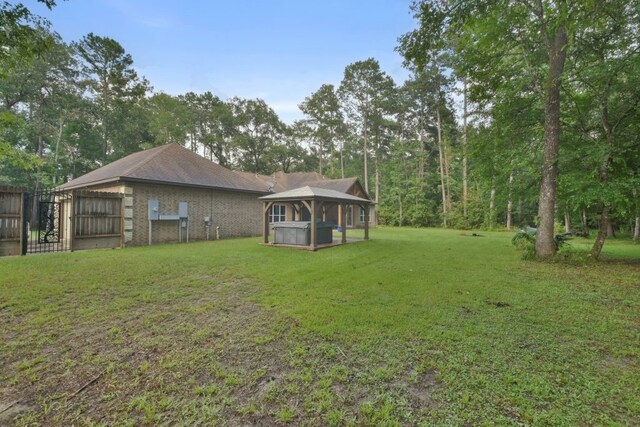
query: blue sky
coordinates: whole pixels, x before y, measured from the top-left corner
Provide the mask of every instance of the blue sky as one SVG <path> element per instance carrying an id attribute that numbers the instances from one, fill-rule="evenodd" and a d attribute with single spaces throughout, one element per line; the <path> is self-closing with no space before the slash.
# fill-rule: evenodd
<path id="1" fill-rule="evenodd" d="M 273 107 L 283 120 L 290 123 L 301 116 L 296 106 L 324 83 L 339 84 L 346 64 L 372 57 L 378 59 L 383 69 L 400 84 L 408 74 L 402 67 L 402 59 L 394 50 L 399 36 L 415 26 L 409 10 L 409 0 L 223 0 L 200 1 L 138 0 L 76 0 L 62 1 L 51 11 L 31 0 L 25 0 L 25 4 L 35 13 L 50 20 L 54 29 L 68 42 L 77 40 L 89 32 L 115 39 L 132 55 L 136 69 L 149 80 L 155 90 L 175 95 L 190 91 L 199 92 L 210 91 L 224 99 L 234 96 L 249 98 L 260 97 Z"/>

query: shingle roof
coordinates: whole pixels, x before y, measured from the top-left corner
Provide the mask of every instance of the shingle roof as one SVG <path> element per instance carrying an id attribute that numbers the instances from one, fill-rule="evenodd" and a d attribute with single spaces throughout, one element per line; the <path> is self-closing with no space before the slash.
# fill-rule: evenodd
<path id="1" fill-rule="evenodd" d="M 330 189 L 306 186 L 261 197 L 259 199 L 266 201 L 293 200 L 316 198 L 317 199 L 325 199 L 337 201 L 354 202 L 359 203 L 370 204 L 374 203 L 370 200 L 366 199 Z"/>
<path id="2" fill-rule="evenodd" d="M 313 182 L 323 180 L 325 180 L 324 176 L 316 172 L 295 172 L 291 173 L 277 172 L 274 175 L 276 186 L 273 191 L 284 191 L 309 185 L 309 182 Z M 277 190 L 276 187 L 280 187 Z"/>
<path id="3" fill-rule="evenodd" d="M 345 193 L 349 191 L 355 184 L 358 180 L 354 177 L 349 178 L 337 179 L 327 179 L 309 182 L 307 185 L 311 187 L 331 189 L 332 190 L 339 191 Z"/>
<path id="4" fill-rule="evenodd" d="M 314 172 L 295 172 L 291 173 L 277 172 L 271 176 L 256 174 L 248 172 L 243 172 L 235 171 L 244 177 L 257 183 L 266 189 L 270 188 L 272 192 L 277 193 L 306 186 L 331 189 L 345 193 L 349 191 L 358 180 L 356 177 L 337 179 L 329 179 L 318 173 Z"/>
<path id="5" fill-rule="evenodd" d="M 132 154 L 64 184 L 60 188 L 69 189 L 122 180 L 151 182 L 242 191 L 262 193 L 268 192 L 264 185 L 206 159 L 195 153 L 177 144 L 173 143 Z"/>
<path id="6" fill-rule="evenodd" d="M 262 175 L 250 172 L 235 171 L 233 172 L 252 182 L 262 188 L 267 192 L 276 191 L 285 191 L 283 190 L 278 190 L 274 189 L 274 185 L 275 181 L 273 177 L 266 175 Z"/>

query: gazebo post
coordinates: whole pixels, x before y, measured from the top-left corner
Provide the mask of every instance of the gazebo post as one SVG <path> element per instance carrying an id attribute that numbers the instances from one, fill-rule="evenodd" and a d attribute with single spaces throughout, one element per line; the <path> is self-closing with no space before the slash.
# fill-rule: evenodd
<path id="1" fill-rule="evenodd" d="M 316 200 L 312 198 L 311 203 L 311 239 L 310 246 L 314 251 L 317 245 L 317 236 L 316 219 L 317 213 Z"/>
<path id="2" fill-rule="evenodd" d="M 340 215 L 340 219 L 339 219 L 342 232 L 341 241 L 343 244 L 347 242 L 345 221 L 346 217 L 346 205 L 345 205 L 341 203 L 338 206 Z"/>
<path id="3" fill-rule="evenodd" d="M 364 205 L 364 238 L 365 240 L 369 240 L 369 209 L 370 209 L 369 205 Z"/>

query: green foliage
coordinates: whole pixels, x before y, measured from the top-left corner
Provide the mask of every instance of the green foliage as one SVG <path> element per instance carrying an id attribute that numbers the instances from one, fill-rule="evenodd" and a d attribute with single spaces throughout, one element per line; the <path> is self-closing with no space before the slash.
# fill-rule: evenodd
<path id="1" fill-rule="evenodd" d="M 233 98 L 228 102 L 234 117 L 234 123 L 236 130 L 234 137 L 234 143 L 238 150 L 238 164 L 241 169 L 255 173 L 268 174 L 274 172 L 274 163 L 269 157 L 270 151 L 278 144 L 285 131 L 285 126 L 280 120 L 275 112 L 261 99 L 252 100 L 248 99 Z"/>
<path id="2" fill-rule="evenodd" d="M 143 78 L 139 78 L 133 66 L 133 59 L 116 40 L 89 33 L 73 46 L 80 60 L 80 66 L 84 79 L 81 84 L 93 100 L 94 107 L 91 111 L 95 117 L 95 126 L 99 128 L 102 150 L 101 161 L 105 165 L 108 160 L 114 160 L 139 150 L 142 144 L 147 142 L 147 118 L 140 104 L 150 89 L 148 82 Z"/>
<path id="3" fill-rule="evenodd" d="M 637 71 L 640 63 L 635 34 L 640 18 L 640 3 L 615 1 L 604 3 L 585 2 L 572 4 L 544 1 L 535 4 L 507 0 L 495 2 L 473 1 L 465 2 L 415 1 L 411 7 L 418 24 L 416 29 L 400 37 L 398 48 L 410 69 L 425 70 L 435 66 L 445 66 L 466 84 L 477 124 L 472 127 L 468 142 L 473 152 L 470 157 L 472 179 L 477 179 L 478 193 L 485 200 L 490 199 L 492 208 L 485 205 L 485 226 L 494 227 L 497 218 L 503 217 L 506 204 L 519 207 L 517 223 L 531 223 L 537 209 L 543 144 L 559 140 L 549 130 L 550 119 L 562 128 L 560 161 L 559 200 L 568 215 L 597 216 L 605 206 L 612 210 L 614 222 L 627 222 L 637 209 L 633 202 L 638 189 L 637 125 L 639 112 Z M 563 43 L 558 53 L 567 54 L 565 69 L 549 66 L 559 56 L 553 53 L 553 41 L 568 35 L 569 43 Z M 562 97 L 544 107 L 542 100 L 550 96 L 549 81 L 562 81 Z M 560 105 L 561 120 L 547 111 L 551 105 Z M 548 178 L 553 171 L 548 161 L 542 170 Z M 560 72 L 559 77 L 551 79 L 549 72 L 554 69 Z M 542 224 L 550 239 L 549 220 Z M 540 215 L 546 218 L 554 216 L 548 211 Z M 549 191 L 540 191 L 540 198 Z"/>
<path id="4" fill-rule="evenodd" d="M 182 100 L 164 93 L 158 93 L 151 96 L 147 101 L 146 107 L 149 118 L 149 130 L 154 140 L 153 145 L 162 145 L 168 143 L 175 143 L 182 144 L 186 141 L 188 133 L 190 129 L 190 110 L 188 105 Z"/>
<path id="5" fill-rule="evenodd" d="M 558 211 L 583 228 L 597 229 L 602 207 L 608 205 L 614 228 L 628 227 L 638 214 L 638 194 L 640 190 L 639 110 L 640 64 L 635 34 L 640 21 L 639 2 L 576 3 L 570 10 L 542 0 L 543 26 L 536 5 L 504 0 L 493 2 L 414 1 L 410 7 L 419 25 L 399 39 L 398 51 L 403 54 L 410 76 L 399 88 L 374 57 L 346 65 L 341 85 L 323 84 L 299 104 L 305 119 L 286 126 L 263 100 L 231 98 L 225 102 L 211 92 L 174 95 L 152 93 L 149 83 L 135 71 L 134 60 L 116 40 L 91 33 L 69 46 L 42 20 L 20 4 L 1 3 L 0 18 L 2 25 L 0 63 L 0 182 L 24 186 L 53 185 L 81 175 L 138 150 L 175 141 L 226 167 L 267 174 L 277 171 L 318 171 L 332 178 L 357 176 L 377 201 L 379 223 L 423 227 L 447 224 L 451 227 L 497 229 L 505 226 L 509 213 L 512 226 L 533 225 L 537 218 L 544 134 L 544 97 L 548 59 L 546 38 L 562 26 L 572 34 L 562 90 L 562 149 L 559 156 Z M 467 129 L 461 129 L 454 100 L 463 80 L 468 104 Z M 463 200 L 463 170 L 467 170 L 467 197 Z"/>
<path id="6" fill-rule="evenodd" d="M 394 107 L 395 89 L 395 84 L 392 78 L 380 68 L 379 62 L 373 58 L 369 58 L 363 61 L 358 61 L 348 65 L 344 71 L 344 75 L 337 93 L 349 125 L 352 130 L 352 140 L 355 144 L 352 148 L 362 156 L 362 172 L 357 174 L 362 177 L 365 190 L 369 191 L 369 158 L 372 152 L 375 161 L 374 168 L 379 174 L 380 160 L 389 142 L 388 133 L 389 128 L 392 124 L 388 117 Z M 379 186 L 379 180 L 373 193 L 377 201 L 379 194 L 375 194 Z"/>
<path id="7" fill-rule="evenodd" d="M 535 244 L 536 238 L 535 231 L 524 229 L 522 229 L 517 231 L 513 237 L 511 242 L 516 248 L 522 252 L 522 258 L 528 260 L 535 259 L 536 254 L 535 249 Z"/>
<path id="8" fill-rule="evenodd" d="M 536 229 L 527 227 L 528 228 L 521 229 L 516 232 L 512 239 L 512 244 L 521 251 L 524 259 L 535 259 L 536 257 L 535 245 L 536 239 Z M 572 238 L 573 232 L 555 234 L 554 239 L 554 243 L 557 251 L 560 250 L 565 250 L 571 246 L 569 242 Z"/>
<path id="9" fill-rule="evenodd" d="M 319 173 L 328 172 L 329 176 L 336 177 L 338 169 L 343 177 L 345 175 L 342 169 L 343 149 L 347 131 L 348 132 L 341 107 L 333 85 L 324 84 L 317 91 L 305 99 L 299 106 L 300 110 L 304 113 L 307 118 L 304 122 L 306 136 L 310 137 L 316 144 L 316 153 L 319 160 Z M 324 159 L 328 154 L 328 167 L 323 168 Z"/>
<path id="10" fill-rule="evenodd" d="M 23 172 L 34 172 L 42 163 L 37 157 L 16 149 L 6 142 L 0 140 L 0 182 L 4 182 L 11 185 L 22 186 L 25 181 L 18 175 Z"/>
<path id="11" fill-rule="evenodd" d="M 31 60 L 46 51 L 51 44 L 51 38 L 44 32 L 38 31 L 37 27 L 44 28 L 49 26 L 48 22 L 39 17 L 35 16 L 21 3 L 13 4 L 3 0 L 0 4 L 0 40 L 1 49 L 0 54 L 0 78 L 4 78 L 7 72 L 12 70 Z M 43 1 L 50 8 L 54 5 L 53 1 Z"/>

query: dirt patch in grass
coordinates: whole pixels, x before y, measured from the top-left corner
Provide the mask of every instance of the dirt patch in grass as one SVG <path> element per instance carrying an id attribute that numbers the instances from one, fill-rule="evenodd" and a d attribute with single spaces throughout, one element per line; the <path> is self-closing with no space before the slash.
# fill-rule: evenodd
<path id="1" fill-rule="evenodd" d="M 6 425 L 13 419 L 22 413 L 30 411 L 36 408 L 32 407 L 24 404 L 19 401 L 14 401 L 12 402 L 0 402 L 0 425 Z"/>

